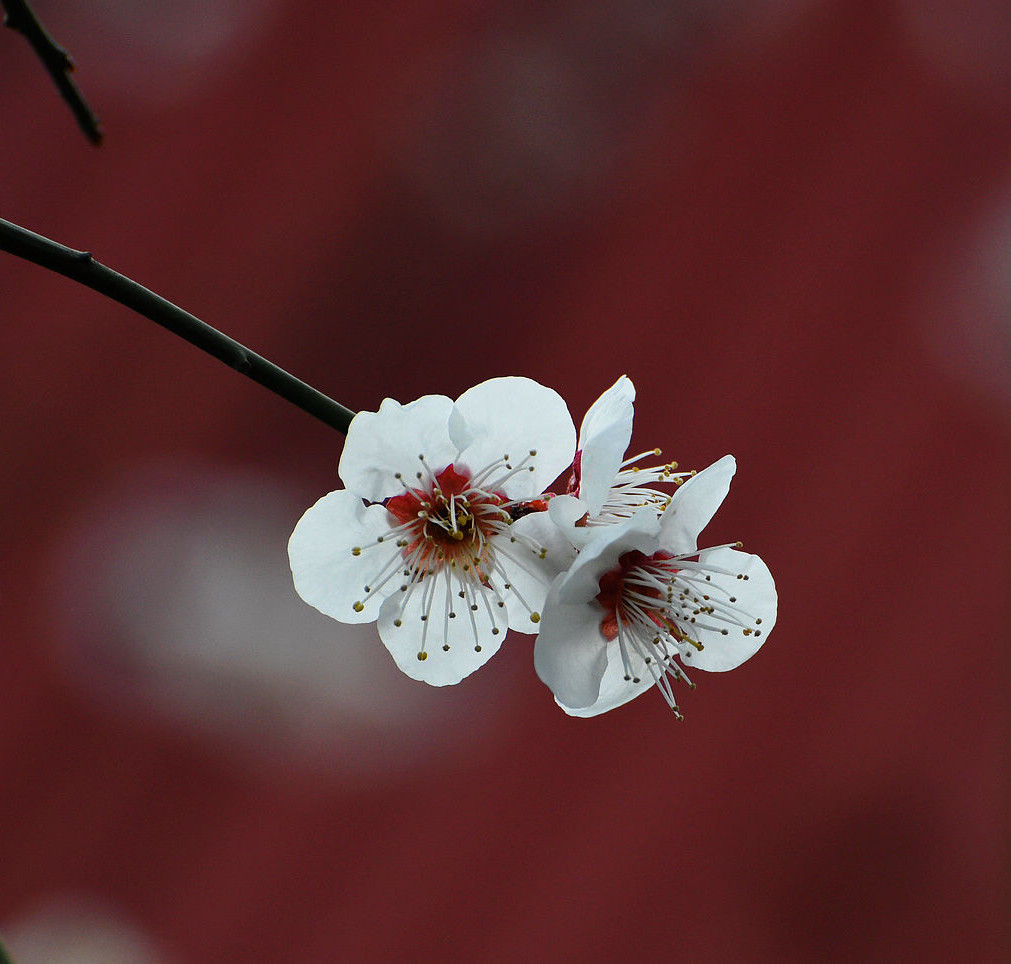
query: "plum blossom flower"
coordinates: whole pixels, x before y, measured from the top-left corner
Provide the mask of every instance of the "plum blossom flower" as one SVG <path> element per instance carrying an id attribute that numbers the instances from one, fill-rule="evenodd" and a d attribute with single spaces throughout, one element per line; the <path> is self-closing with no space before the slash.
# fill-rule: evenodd
<path id="1" fill-rule="evenodd" d="M 655 684 L 675 714 L 681 718 L 672 684 L 681 680 L 694 688 L 685 670 L 726 671 L 738 666 L 758 651 L 776 622 L 777 594 L 769 569 L 758 556 L 739 551 L 739 543 L 698 550 L 697 538 L 726 496 L 737 464 L 727 455 L 677 488 L 659 517 L 650 505 L 606 527 L 596 527 L 570 569 L 558 576 L 550 589 L 534 651 L 536 671 L 568 714 L 591 717 L 622 705 Z"/>
<path id="2" fill-rule="evenodd" d="M 644 506 L 652 506 L 658 514 L 667 506 L 671 496 L 653 487 L 657 483 L 678 485 L 693 473 L 676 472 L 676 462 L 642 468 L 638 463 L 651 456 L 660 456 L 660 449 L 652 449 L 629 458 L 625 458 L 632 431 L 635 388 L 628 376 L 623 376 L 602 394 L 586 413 L 580 428 L 578 444 L 567 493 L 551 499 L 548 507 L 550 516 L 576 546 L 583 547 L 592 536 L 594 526 L 610 524 L 629 518 Z"/>
<path id="3" fill-rule="evenodd" d="M 377 412 L 361 412 L 352 420 L 337 472 L 345 487 L 323 496 L 298 522 L 288 544 L 295 589 L 308 604 L 344 623 L 378 622 L 379 635 L 401 669 L 410 676 L 437 686 L 456 683 L 482 665 L 498 650 L 507 628 L 535 633 L 548 586 L 574 554 L 548 519 L 539 493 L 572 461 L 576 433 L 564 401 L 553 391 L 527 378 L 509 377 L 485 381 L 454 400 L 431 394 L 405 405 L 386 398 Z"/>

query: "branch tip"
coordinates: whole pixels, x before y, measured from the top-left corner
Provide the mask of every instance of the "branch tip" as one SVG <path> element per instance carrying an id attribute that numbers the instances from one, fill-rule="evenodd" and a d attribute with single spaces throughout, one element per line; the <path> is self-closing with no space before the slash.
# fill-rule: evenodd
<path id="1" fill-rule="evenodd" d="M 95 146 L 102 145 L 103 133 L 98 119 L 69 75 L 75 71 L 76 67 L 69 53 L 55 42 L 38 19 L 27 0 L 0 0 L 5 13 L 4 26 L 21 34 L 28 42 L 48 73 L 73 114 L 78 125 L 88 140 Z"/>

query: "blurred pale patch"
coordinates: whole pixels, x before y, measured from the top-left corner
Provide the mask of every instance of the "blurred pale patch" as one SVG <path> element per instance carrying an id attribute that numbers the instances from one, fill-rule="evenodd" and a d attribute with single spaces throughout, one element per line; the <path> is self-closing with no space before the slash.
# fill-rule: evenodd
<path id="1" fill-rule="evenodd" d="M 118 713 L 153 715 L 193 729 L 242 758 L 267 763 L 319 764 L 342 776 L 371 781 L 420 765 L 435 751 L 442 753 L 479 741 L 492 717 L 484 687 L 469 686 L 453 698 L 400 675 L 372 625 L 345 627 L 304 605 L 292 588 L 286 550 L 288 536 L 305 500 L 281 483 L 252 475 L 175 464 L 146 467 L 82 508 L 80 526 L 55 550 L 53 600 L 61 652 L 72 680 Z M 463 704 L 466 708 L 468 727 L 455 726 Z"/>
<path id="2" fill-rule="evenodd" d="M 127 920 L 112 907 L 85 897 L 62 897 L 42 903 L 26 914 L 3 922 L 1 929 L 7 951 L 17 964 L 169 964 L 169 960 L 135 924 Z"/>
<path id="3" fill-rule="evenodd" d="M 969 224 L 931 247 L 928 262 L 921 272 L 922 282 L 913 296 L 912 313 L 928 350 L 938 366 L 970 388 L 972 393 L 989 399 L 1005 417 L 1011 416 L 1011 175 Z"/>
<path id="4" fill-rule="evenodd" d="M 273 24 L 272 12 L 279 6 L 276 0 L 185 0 L 169 4 L 137 0 L 64 0 L 50 14 L 51 1 L 34 4 L 59 39 L 73 40 L 74 60 L 86 66 L 89 89 L 104 100 L 151 106 L 172 103 L 198 93 L 203 86 L 231 67 L 235 59 L 263 37 Z"/>

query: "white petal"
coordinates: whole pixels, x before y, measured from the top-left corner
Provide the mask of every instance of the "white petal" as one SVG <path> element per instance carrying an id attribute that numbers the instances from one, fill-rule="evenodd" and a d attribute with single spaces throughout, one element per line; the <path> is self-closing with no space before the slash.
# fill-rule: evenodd
<path id="1" fill-rule="evenodd" d="M 454 440 L 461 450 L 460 462 L 474 473 L 508 454 L 513 466 L 523 461 L 533 449 L 537 454 L 528 461 L 535 471 L 520 471 L 500 487 L 511 498 L 527 498 L 540 494 L 572 461 L 575 449 L 575 429 L 564 401 L 556 392 L 530 379 L 521 377 L 502 377 L 483 382 L 461 395 L 451 422 L 451 430 Z"/>
<path id="2" fill-rule="evenodd" d="M 591 539 L 581 551 L 559 585 L 559 597 L 562 602 L 572 604 L 585 603 L 595 598 L 599 592 L 599 581 L 602 575 L 616 567 L 620 556 L 629 550 L 637 550 L 650 554 L 656 550 L 659 524 L 654 511 L 642 509 L 630 518 L 611 525 L 593 527 Z"/>
<path id="3" fill-rule="evenodd" d="M 599 514 L 613 485 L 631 438 L 635 392 L 632 382 L 624 374 L 616 383 L 598 398 L 588 411 L 581 425 L 578 448 L 581 452 L 579 494 L 589 507 L 591 517 Z"/>
<path id="4" fill-rule="evenodd" d="M 534 643 L 534 664 L 539 677 L 552 691 L 558 700 L 568 706 L 589 706 L 596 700 L 600 684 L 606 665 L 607 642 L 600 630 L 600 623 L 604 613 L 603 608 L 594 602 L 573 605 L 559 602 L 557 582 L 549 594 L 544 609 L 540 632 Z"/>
<path id="5" fill-rule="evenodd" d="M 538 633 L 539 624 L 531 620 L 531 613 L 542 614 L 549 588 L 558 575 L 569 568 L 576 556 L 575 550 L 543 511 L 520 518 L 509 528 L 510 535 L 497 538 L 495 542 L 496 557 L 512 590 L 503 592 L 507 605 L 510 628 L 525 633 Z M 546 550 L 543 560 L 528 544 L 527 540 Z M 510 542 L 510 536 L 515 537 L 517 542 Z"/>
<path id="6" fill-rule="evenodd" d="M 570 716 L 587 718 L 596 716 L 623 705 L 652 688 L 654 684 L 653 678 L 643 666 L 638 683 L 624 678 L 625 673 L 617 643 L 615 642 L 608 646 L 606 667 L 600 682 L 597 697 L 591 704 L 581 707 L 568 704 L 556 697 L 559 706 Z"/>
<path id="7" fill-rule="evenodd" d="M 588 505 L 581 499 L 570 495 L 557 495 L 549 500 L 547 512 L 553 523 L 569 537 L 569 530 L 575 527 L 577 522 L 587 516 L 589 509 Z"/>
<path id="8" fill-rule="evenodd" d="M 289 540 L 288 551 L 295 589 L 303 600 L 328 616 L 346 623 L 371 622 L 378 617 L 379 599 L 370 601 L 361 612 L 355 612 L 354 603 L 365 598 L 364 587 L 373 583 L 377 574 L 400 553 L 393 540 L 379 544 L 376 540 L 390 530 L 390 514 L 380 505 L 366 507 L 358 496 L 346 490 L 337 490 L 324 496 L 302 515 Z M 362 552 L 356 556 L 351 550 L 361 546 Z"/>
<path id="9" fill-rule="evenodd" d="M 385 399 L 378 412 L 359 412 L 351 422 L 337 472 L 347 488 L 370 502 L 378 502 L 404 492 L 403 484 L 394 475 L 399 472 L 407 484 L 416 483 L 416 472 L 424 470 L 418 455 L 423 455 L 430 469 L 437 473 L 453 461 L 457 448 L 450 438 L 448 425 L 453 403 L 447 396 L 429 395 L 402 406 L 391 399 Z"/>
<path id="10" fill-rule="evenodd" d="M 553 583 L 543 613 L 540 632 L 535 643 L 535 666 L 540 677 L 552 690 L 568 712 L 573 708 L 590 706 L 597 698 L 601 678 L 606 676 L 612 647 L 620 669 L 621 661 L 617 643 L 609 643 L 599 629 L 605 611 L 596 601 L 601 576 L 617 566 L 622 553 L 635 549 L 649 553 L 655 549 L 659 524 L 652 510 L 645 510 L 623 522 L 595 528 L 594 537 L 568 570 Z"/>
<path id="11" fill-rule="evenodd" d="M 383 603 L 378 622 L 380 637 L 401 670 L 410 677 L 436 686 L 456 684 L 488 661 L 499 650 L 507 630 L 505 610 L 498 607 L 491 593 L 479 586 L 467 600 L 459 598 L 460 583 L 443 571 L 414 586 L 405 603 L 405 595 L 397 591 Z M 418 659 L 423 645 L 426 659 Z M 427 612 L 428 620 L 420 619 Z"/>
<path id="12" fill-rule="evenodd" d="M 661 542 L 664 548 L 680 555 L 697 550 L 697 537 L 709 522 L 729 492 L 730 484 L 736 468 L 736 462 L 732 455 L 727 455 L 686 481 L 674 494 L 662 517 L 662 531 Z"/>
<path id="13" fill-rule="evenodd" d="M 575 548 L 581 550 L 599 533 L 599 526 L 576 525 L 589 515 L 589 506 L 582 499 L 568 495 L 558 495 L 549 500 L 547 513 L 552 521 Z"/>
<path id="14" fill-rule="evenodd" d="M 712 596 L 713 600 L 724 598 L 717 591 L 722 588 L 728 596 L 734 596 L 737 602 L 732 605 L 753 632 L 744 635 L 742 628 L 724 624 L 730 630 L 726 637 L 717 630 L 696 629 L 697 638 L 704 648 L 700 653 L 688 648 L 682 661 L 687 669 L 697 668 L 709 671 L 726 671 L 736 668 L 753 655 L 764 643 L 776 623 L 778 598 L 773 578 L 767 566 L 759 556 L 727 548 L 717 548 L 700 553 L 699 562 L 730 571 L 733 575 L 711 573 Z M 737 573 L 748 576 L 746 580 L 737 578 Z"/>

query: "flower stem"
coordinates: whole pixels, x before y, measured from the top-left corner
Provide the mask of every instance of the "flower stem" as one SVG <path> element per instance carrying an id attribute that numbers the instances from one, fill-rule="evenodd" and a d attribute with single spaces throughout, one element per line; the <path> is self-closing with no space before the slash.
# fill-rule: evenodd
<path id="1" fill-rule="evenodd" d="M 128 278 L 96 261 L 89 252 L 72 249 L 0 218 L 0 249 L 72 279 L 122 304 L 172 332 L 345 435 L 355 413 L 199 319 Z"/>
<path id="2" fill-rule="evenodd" d="M 80 128 L 91 143 L 97 146 L 102 142 L 102 131 L 97 118 L 70 77 L 74 64 L 68 53 L 55 42 L 42 25 L 26 0 L 0 0 L 0 4 L 5 12 L 4 25 L 24 36 L 50 75 L 61 95 L 70 108 Z"/>

